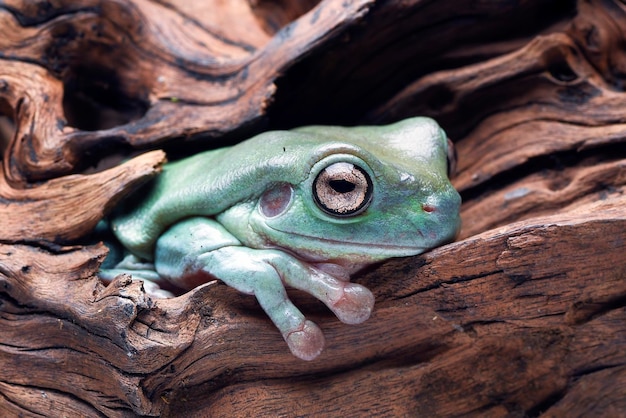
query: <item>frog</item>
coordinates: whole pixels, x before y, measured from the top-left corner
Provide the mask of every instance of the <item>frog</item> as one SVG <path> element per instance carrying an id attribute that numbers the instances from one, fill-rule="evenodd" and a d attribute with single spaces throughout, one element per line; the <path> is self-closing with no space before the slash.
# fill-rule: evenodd
<path id="1" fill-rule="evenodd" d="M 126 200 L 119 210 L 109 218 L 112 231 L 129 255 L 114 267 L 100 270 L 104 279 L 127 273 L 145 282 L 156 296 L 172 296 L 161 288 L 165 281 L 185 290 L 217 279 L 244 294 L 253 295 L 282 336 L 292 354 L 303 360 L 314 360 L 324 350 L 325 338 L 321 328 L 302 313 L 289 298 L 287 287 L 304 291 L 325 304 L 342 323 L 353 325 L 366 321 L 373 311 L 374 295 L 367 287 L 350 281 L 352 275 L 368 266 L 390 258 L 413 256 L 454 240 L 460 227 L 460 196 L 449 179 L 453 150 L 452 142 L 434 119 L 417 116 L 384 125 L 356 126 L 335 126 L 313 125 L 287 130 L 271 130 L 229 147 L 216 148 L 165 164 L 161 173 Z"/>

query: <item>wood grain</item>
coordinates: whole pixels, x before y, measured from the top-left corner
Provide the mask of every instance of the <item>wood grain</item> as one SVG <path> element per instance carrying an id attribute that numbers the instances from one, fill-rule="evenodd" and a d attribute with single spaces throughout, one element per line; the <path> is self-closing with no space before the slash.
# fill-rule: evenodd
<path id="1" fill-rule="evenodd" d="M 123 0 L 35 1 L 0 1 L 0 148 L 3 152 L 0 203 L 0 416 L 488 416 L 501 417 L 620 416 L 626 414 L 626 113 L 626 5 L 613 0 L 523 2 L 326 0 L 322 1 L 177 1 Z M 390 260 L 362 271 L 353 279 L 373 290 L 377 302 L 371 319 L 358 326 L 342 325 L 320 302 L 294 290 L 291 298 L 324 330 L 328 347 L 314 362 L 295 359 L 254 299 L 213 281 L 172 299 L 150 299 L 139 282 L 122 275 L 107 285 L 96 276 L 108 249 L 91 235 L 95 226 L 126 194 L 158 173 L 166 155 L 171 159 L 242 139 L 258 131 L 321 123 L 360 124 L 385 123 L 418 114 L 436 118 L 455 143 L 460 163 L 453 183 L 463 196 L 462 229 L 456 241 L 416 257 Z"/>

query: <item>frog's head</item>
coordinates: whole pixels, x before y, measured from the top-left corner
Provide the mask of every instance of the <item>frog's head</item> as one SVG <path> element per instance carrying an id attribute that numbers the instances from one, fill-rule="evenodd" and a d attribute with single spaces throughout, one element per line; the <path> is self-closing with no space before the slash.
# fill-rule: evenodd
<path id="1" fill-rule="evenodd" d="M 275 182 L 245 209 L 248 220 L 248 239 L 267 247 L 280 247 L 308 260 L 321 260 L 356 265 L 392 257 L 415 255 L 453 239 L 460 226 L 460 196 L 448 180 L 449 156 L 453 152 L 444 132 L 433 119 L 419 117 L 405 120 L 388 126 L 347 128 L 314 126 L 297 129 L 298 143 L 307 142 L 306 155 L 302 155 L 303 148 L 291 159 L 302 174 L 299 181 Z M 224 215 L 240 222 L 243 208 L 238 208 L 232 216 Z"/>

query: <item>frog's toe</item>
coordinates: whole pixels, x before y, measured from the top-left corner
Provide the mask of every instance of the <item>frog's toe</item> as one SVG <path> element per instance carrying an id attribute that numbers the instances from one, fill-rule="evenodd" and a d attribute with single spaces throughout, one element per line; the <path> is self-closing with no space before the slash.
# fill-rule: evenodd
<path id="1" fill-rule="evenodd" d="M 321 330 L 316 324 L 306 319 L 300 328 L 290 332 L 284 337 L 292 353 L 298 358 L 309 361 L 315 359 L 323 350 L 325 343 L 325 339 Z"/>
<path id="2" fill-rule="evenodd" d="M 347 324 L 358 324 L 363 322 L 369 318 L 373 309 L 374 303 L 374 295 L 365 287 L 355 283 L 346 283 L 343 289 L 343 295 L 335 302 L 330 307 L 339 320 Z"/>

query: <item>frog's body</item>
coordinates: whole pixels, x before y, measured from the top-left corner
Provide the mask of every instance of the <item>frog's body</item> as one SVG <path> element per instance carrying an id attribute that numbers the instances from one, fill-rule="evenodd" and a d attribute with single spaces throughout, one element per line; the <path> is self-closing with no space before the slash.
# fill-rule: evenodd
<path id="1" fill-rule="evenodd" d="M 348 128 L 315 126 L 288 131 L 267 132 L 235 146 L 206 152 L 165 166 L 164 170 L 138 198 L 128 202 L 122 213 L 112 219 L 112 229 L 123 245 L 135 255 L 154 263 L 155 277 L 168 280 L 181 287 L 188 288 L 214 277 L 243 292 L 254 295 L 279 329 L 294 355 L 304 359 L 314 359 L 323 349 L 324 339 L 320 329 L 305 317 L 288 299 L 284 285 L 304 290 L 322 301 L 345 323 L 359 323 L 369 318 L 373 305 L 373 295 L 363 286 L 349 282 L 349 274 L 367 264 L 387 258 L 414 255 L 452 239 L 458 230 L 460 197 L 447 178 L 447 138 L 439 126 L 429 118 L 411 118 L 389 126 Z"/>

